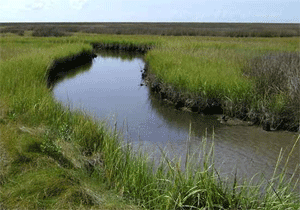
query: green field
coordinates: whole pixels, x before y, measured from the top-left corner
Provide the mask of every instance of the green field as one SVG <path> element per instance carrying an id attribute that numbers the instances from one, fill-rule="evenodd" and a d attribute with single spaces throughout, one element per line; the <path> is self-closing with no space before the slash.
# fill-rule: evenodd
<path id="1" fill-rule="evenodd" d="M 149 66 L 148 73 L 165 88 L 169 87 L 175 92 L 180 93 L 182 98 L 203 98 L 200 100 L 216 99 L 221 103 L 226 114 L 233 116 L 245 109 L 260 120 L 264 120 L 268 114 L 276 125 L 276 118 L 289 122 L 288 127 L 296 127 L 299 123 L 299 60 L 299 39 L 295 37 L 279 38 L 251 38 L 163 36 L 145 35 L 107 35 L 75 33 L 71 36 L 53 37 L 32 37 L 30 31 L 25 31 L 23 36 L 7 33 L 1 34 L 0 41 L 0 150 L 1 155 L 0 166 L 0 207 L 6 209 L 35 209 L 39 208 L 56 209 L 68 208 L 89 209 L 188 209 L 193 207 L 201 209 L 299 209 L 298 194 L 294 189 L 297 185 L 286 179 L 284 171 L 275 171 L 273 179 L 268 181 L 262 178 L 260 183 L 247 182 L 243 183 L 224 181 L 213 168 L 213 149 L 201 148 L 203 164 L 198 166 L 193 158 L 187 163 L 185 172 L 181 171 L 180 162 L 163 159 L 156 168 L 145 154 L 135 154 L 129 145 L 122 144 L 122 135 L 110 130 L 104 122 L 96 122 L 81 112 L 72 112 L 56 102 L 47 86 L 48 71 L 54 60 L 84 52 L 92 52 L 92 43 L 128 46 L 144 46 L 151 47 L 144 58 Z M 266 81 L 274 81 L 272 70 L 259 76 L 258 72 L 268 56 L 276 56 L 283 59 L 283 68 L 290 70 L 286 80 L 278 82 L 278 86 L 270 87 Z M 280 88 L 280 84 L 291 84 L 284 88 Z M 260 85 L 267 83 L 267 87 Z"/>

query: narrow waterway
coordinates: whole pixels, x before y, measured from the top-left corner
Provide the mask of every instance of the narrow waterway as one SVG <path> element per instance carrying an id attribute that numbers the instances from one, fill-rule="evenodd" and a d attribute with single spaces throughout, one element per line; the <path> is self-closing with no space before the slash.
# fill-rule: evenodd
<path id="1" fill-rule="evenodd" d="M 105 119 L 122 131 L 126 139 L 137 145 L 144 145 L 147 151 L 158 157 L 162 147 L 171 156 L 182 156 L 183 162 L 187 151 L 191 154 L 199 152 L 204 138 L 209 146 L 214 141 L 215 167 L 219 169 L 223 175 L 231 175 L 237 173 L 239 177 L 251 177 L 258 173 L 264 173 L 266 177 L 270 177 L 274 171 L 281 148 L 284 155 L 283 162 L 279 168 L 283 167 L 286 159 L 299 134 L 282 131 L 267 132 L 256 126 L 230 126 L 221 124 L 218 119 L 219 116 L 209 115 L 201 115 L 197 113 L 178 111 L 174 107 L 159 99 L 155 94 L 151 93 L 147 86 L 142 85 L 141 72 L 145 65 L 140 55 L 106 52 L 99 53 L 98 57 L 94 59 L 93 63 L 73 72 L 57 82 L 53 89 L 54 98 L 73 109 L 83 109 L 99 119 Z M 290 176 L 300 161 L 299 143 L 290 157 L 287 171 Z"/>

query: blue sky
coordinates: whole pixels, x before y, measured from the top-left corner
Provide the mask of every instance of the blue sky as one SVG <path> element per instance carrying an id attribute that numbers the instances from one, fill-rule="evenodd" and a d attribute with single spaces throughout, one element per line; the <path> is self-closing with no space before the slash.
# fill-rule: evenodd
<path id="1" fill-rule="evenodd" d="M 0 22 L 252 22 L 275 23 L 299 23 L 300 0 L 249 0 L 245 1 L 231 0 L 136 0 L 0 0 Z"/>

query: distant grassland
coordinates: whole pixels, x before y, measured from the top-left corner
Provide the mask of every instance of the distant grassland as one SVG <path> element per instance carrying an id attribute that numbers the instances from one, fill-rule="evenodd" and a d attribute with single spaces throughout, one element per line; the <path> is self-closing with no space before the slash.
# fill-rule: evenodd
<path id="1" fill-rule="evenodd" d="M 294 111 L 293 118 L 299 114 L 297 107 L 293 107 L 290 101 L 296 103 L 298 91 L 299 61 L 288 53 L 299 55 L 299 41 L 298 37 L 282 38 L 240 38 L 218 37 L 172 37 L 148 35 L 104 35 L 76 33 L 71 36 L 55 37 L 31 37 L 32 31 L 24 31 L 22 36 L 4 32 L 0 38 L 0 185 L 0 208 L 9 209 L 37 209 L 41 208 L 52 209 L 138 209 L 144 207 L 148 209 L 177 209 L 189 207 L 215 209 L 299 209 L 297 186 L 293 181 L 285 179 L 284 171 L 275 172 L 272 181 L 262 179 L 260 184 L 246 182 L 240 185 L 236 180 L 231 183 L 224 182 L 213 168 L 213 151 L 204 147 L 202 158 L 203 166 L 189 161 L 186 166 L 186 173 L 181 171 L 180 162 L 173 162 L 167 159 L 162 159 L 158 167 L 150 164 L 148 157 L 141 153 L 137 155 L 132 151 L 130 146 L 120 143 L 120 134 L 110 131 L 103 122 L 98 122 L 80 112 L 72 112 L 55 101 L 47 85 L 48 70 L 56 59 L 70 56 L 83 52 L 92 52 L 92 43 L 100 43 L 127 46 L 152 46 L 144 57 L 149 66 L 149 73 L 155 75 L 156 79 L 187 97 L 217 98 L 226 103 L 228 112 L 237 113 L 246 102 L 248 110 L 261 111 L 266 114 L 275 112 L 279 114 Z M 294 79 L 289 82 L 290 75 L 283 82 L 297 88 L 278 89 L 278 85 L 270 89 L 268 82 L 266 92 L 258 92 L 264 90 L 259 84 L 259 76 L 254 77 L 251 62 L 261 63 L 259 57 L 283 54 L 282 62 L 289 70 L 295 67 L 296 71 L 290 71 Z M 267 78 L 267 72 L 261 75 Z"/>
<path id="2" fill-rule="evenodd" d="M 56 36 L 61 36 L 71 34 L 77 32 L 103 34 L 121 34 L 132 35 L 136 34 L 143 35 L 190 36 L 218 36 L 241 37 L 287 37 L 300 36 L 299 25 L 298 23 L 282 23 L 284 24 L 276 23 L 194 23 L 196 22 L 188 23 L 168 23 L 142 22 L 138 23 L 126 22 L 101 22 L 99 23 L 95 22 L 93 23 L 0 23 L 0 33 L 12 32 L 21 35 L 23 35 L 25 31 L 33 31 L 35 36 L 39 36 L 45 31 L 51 29 L 53 33 L 54 31 Z"/>

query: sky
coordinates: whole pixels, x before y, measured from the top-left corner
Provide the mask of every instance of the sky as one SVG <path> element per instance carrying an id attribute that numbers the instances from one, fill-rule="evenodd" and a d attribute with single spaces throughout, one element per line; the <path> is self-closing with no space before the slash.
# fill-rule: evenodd
<path id="1" fill-rule="evenodd" d="M 272 23 L 299 23 L 300 0 L 248 0 L 244 1 L 232 0 L 0 0 L 0 22 L 249 22 Z"/>

